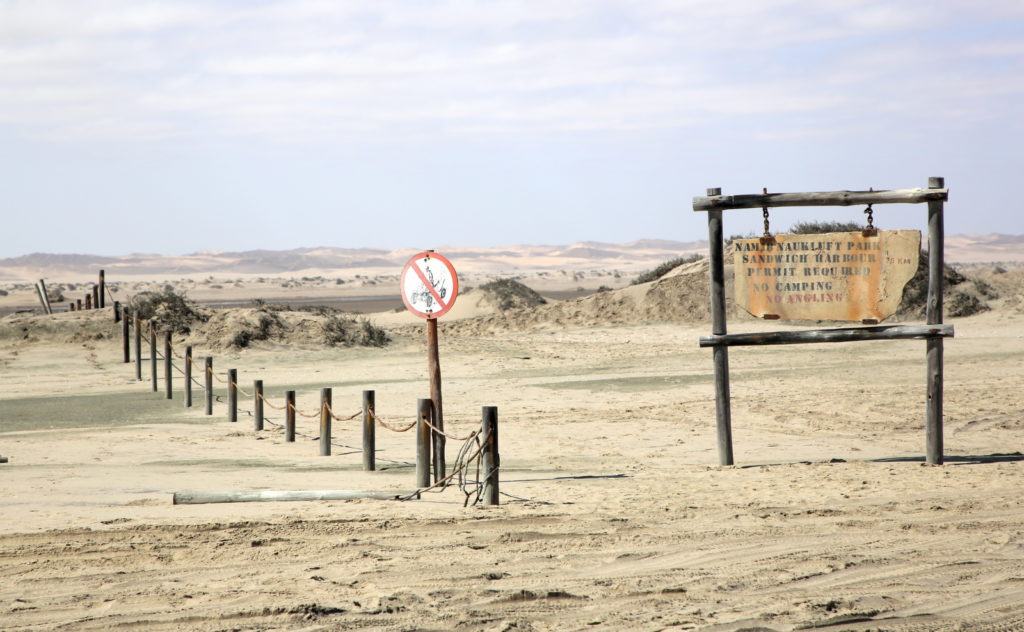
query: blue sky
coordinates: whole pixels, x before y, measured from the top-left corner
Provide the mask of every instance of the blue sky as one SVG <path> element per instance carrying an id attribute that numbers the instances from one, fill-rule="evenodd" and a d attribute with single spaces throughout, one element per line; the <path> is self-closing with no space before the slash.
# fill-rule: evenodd
<path id="1" fill-rule="evenodd" d="M 0 258 L 35 252 L 123 254 L 320 246 L 405 248 L 671 239 L 685 241 L 706 238 L 706 216 L 690 211 L 691 198 L 716 185 L 728 193 L 925 187 L 928 176 L 944 176 L 950 189 L 946 233 L 1024 233 L 1024 215 L 1013 198 L 1024 144 L 1024 5 L 1023 1 L 713 0 L 568 0 L 528 2 L 505 0 L 170 2 L 138 0 L 0 0 Z M 777 230 L 806 219 L 863 220 L 862 209 L 777 209 L 772 220 Z M 923 206 L 890 206 L 877 209 L 874 222 L 882 228 L 926 228 Z M 727 212 L 726 234 L 760 231 L 760 211 Z"/>

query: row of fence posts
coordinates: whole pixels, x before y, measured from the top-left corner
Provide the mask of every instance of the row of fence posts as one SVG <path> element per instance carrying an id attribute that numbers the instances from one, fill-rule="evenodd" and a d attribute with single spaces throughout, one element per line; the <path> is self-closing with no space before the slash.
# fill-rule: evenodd
<path id="1" fill-rule="evenodd" d="M 482 500 L 485 505 L 499 505 L 499 481 L 498 418 L 497 407 L 487 406 L 482 409 L 480 437 L 481 470 L 484 474 Z M 432 446 L 436 442 L 438 431 L 432 424 L 434 407 L 431 398 L 418 399 L 416 418 L 416 486 L 422 489 L 432 486 L 431 478 L 433 453 Z M 143 381 L 142 331 L 143 325 L 141 318 L 115 302 L 114 307 L 114 322 L 121 324 L 123 363 L 131 363 L 132 339 L 134 344 L 135 379 Z M 375 390 L 363 390 L 361 419 L 363 470 L 375 471 L 376 435 Z M 324 386 L 321 390 L 319 424 L 319 455 L 331 456 L 332 416 L 332 389 Z M 163 368 L 165 399 L 173 399 L 173 352 L 171 332 L 163 332 Z M 227 416 L 230 423 L 238 420 L 238 391 L 237 368 L 227 369 Z M 296 391 L 285 391 L 285 442 L 295 442 Z M 254 430 L 264 430 L 264 380 L 253 380 Z M 150 325 L 148 339 L 152 393 L 159 391 L 158 370 L 157 331 Z M 186 345 L 184 359 L 184 407 L 193 407 L 192 383 L 193 346 Z M 205 415 L 213 415 L 213 356 L 204 358 L 204 372 Z M 444 482 L 445 472 L 435 472 L 434 485 Z"/>
<path id="2" fill-rule="evenodd" d="M 68 312 L 106 308 L 107 291 L 104 270 L 99 270 L 98 282 L 91 287 L 91 291 L 84 294 L 84 303 L 82 298 L 69 302 Z M 35 285 L 44 313 L 53 315 L 53 308 L 50 302 L 48 291 L 44 279 L 40 279 Z M 120 313 L 118 301 L 113 302 L 116 323 Z"/>

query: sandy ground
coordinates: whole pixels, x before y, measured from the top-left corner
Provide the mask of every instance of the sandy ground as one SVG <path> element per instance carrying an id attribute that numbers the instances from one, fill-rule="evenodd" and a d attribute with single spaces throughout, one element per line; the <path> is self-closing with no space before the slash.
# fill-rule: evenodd
<path id="1" fill-rule="evenodd" d="M 171 505 L 172 492 L 190 490 L 403 489 L 413 487 L 414 436 L 378 429 L 378 472 L 362 472 L 357 422 L 335 423 L 333 455 L 319 457 L 316 421 L 299 417 L 299 441 L 286 443 L 277 425 L 257 433 L 248 414 L 231 424 L 219 400 L 212 416 L 183 406 L 180 378 L 171 402 L 150 387 L 147 362 L 141 383 L 122 358 L 117 330 L 100 311 L 53 317 L 88 319 L 102 335 L 62 343 L 12 337 L 0 340 L 0 443 L 3 516 L 0 524 L 0 627 L 4 630 L 798 630 L 1024 630 L 1024 458 L 1021 454 L 1024 313 L 1000 310 L 954 321 L 957 338 L 946 341 L 945 466 L 924 465 L 925 342 L 911 341 L 732 349 L 731 354 L 735 467 L 718 467 L 710 352 L 696 346 L 706 324 L 643 324 L 606 327 L 544 327 L 470 335 L 441 333 L 446 425 L 459 435 L 478 426 L 481 405 L 500 407 L 502 506 L 466 508 L 457 487 L 408 502 L 370 500 L 190 505 Z M 412 419 L 417 398 L 427 395 L 425 348 L 421 336 L 405 332 L 387 349 L 324 349 L 280 346 L 215 355 L 215 369 L 236 368 L 243 388 L 260 378 L 276 405 L 285 389 L 297 389 L 300 410 L 315 409 L 319 387 L 330 386 L 338 415 L 357 413 L 362 389 L 375 389 L 380 416 L 397 424 Z M 778 323 L 743 322 L 732 331 L 785 329 Z"/>

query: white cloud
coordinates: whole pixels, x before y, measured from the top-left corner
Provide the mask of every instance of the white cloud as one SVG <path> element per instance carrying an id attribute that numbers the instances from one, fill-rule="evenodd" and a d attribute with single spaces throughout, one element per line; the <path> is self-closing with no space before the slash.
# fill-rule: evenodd
<path id="1" fill-rule="evenodd" d="M 649 0 L 619 3 L 585 0 L 551 2 L 446 0 L 437 2 L 382 0 L 372 3 L 273 1 L 251 6 L 237 3 L 96 1 L 0 2 L 0 122 L 27 134 L 51 138 L 162 137 L 246 134 L 285 140 L 330 139 L 362 134 L 508 133 L 673 128 L 729 119 L 812 113 L 842 117 L 872 101 L 895 111 L 968 112 L 981 110 L 985 95 L 1020 93 L 1020 42 L 993 34 L 994 25 L 1022 18 L 1019 6 L 982 1 L 972 8 L 954 1 L 890 3 L 871 0 L 769 0 L 745 2 Z M 1004 68 L 990 67 L 980 80 L 971 59 L 1011 58 Z M 949 85 L 971 85 L 972 91 L 942 89 L 931 71 Z M 928 36 L 944 29 L 957 36 L 954 41 Z"/>

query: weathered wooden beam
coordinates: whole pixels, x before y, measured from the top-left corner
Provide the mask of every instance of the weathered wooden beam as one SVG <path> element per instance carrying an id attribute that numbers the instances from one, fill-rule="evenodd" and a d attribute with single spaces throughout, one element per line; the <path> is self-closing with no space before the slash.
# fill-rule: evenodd
<path id="1" fill-rule="evenodd" d="M 697 196 L 693 198 L 693 210 L 698 212 L 703 211 L 774 207 L 813 206 L 840 206 L 877 204 L 920 203 L 948 200 L 948 188 L 915 188 L 908 189 L 877 191 L 844 191 L 729 195 Z"/>
<path id="2" fill-rule="evenodd" d="M 416 494 L 416 490 L 316 490 L 276 491 L 264 490 L 262 491 L 183 491 L 173 493 L 173 504 L 196 504 L 246 502 L 338 500 L 369 498 L 385 500 L 391 500 Z"/>
<path id="3" fill-rule="evenodd" d="M 771 345 L 817 343 L 863 341 L 872 340 L 927 339 L 954 337 L 954 328 L 952 324 L 938 324 L 934 325 L 900 325 L 788 331 L 700 336 L 699 347 L 738 346 Z"/>

